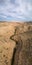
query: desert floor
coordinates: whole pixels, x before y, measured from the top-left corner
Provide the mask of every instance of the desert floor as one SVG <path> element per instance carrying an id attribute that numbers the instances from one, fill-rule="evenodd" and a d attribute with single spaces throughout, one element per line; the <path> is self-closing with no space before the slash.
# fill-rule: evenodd
<path id="1" fill-rule="evenodd" d="M 13 23 L 13 22 L 0 22 L 0 65 L 11 65 L 11 59 L 12 59 L 13 51 L 16 45 L 16 42 L 9 38 L 15 33 L 15 36 L 17 34 L 19 35 L 20 34 L 24 33 L 24 38 L 23 38 L 24 41 L 24 38 L 26 39 L 27 38 L 27 35 L 25 36 L 25 33 L 24 32 L 27 32 L 28 31 L 28 35 L 30 38 L 32 38 L 32 23 L 17 23 L 15 22 Z M 15 31 L 17 29 L 16 34 Z M 30 31 L 31 31 L 31 32 Z M 30 33 L 29 32 L 30 32 Z"/>

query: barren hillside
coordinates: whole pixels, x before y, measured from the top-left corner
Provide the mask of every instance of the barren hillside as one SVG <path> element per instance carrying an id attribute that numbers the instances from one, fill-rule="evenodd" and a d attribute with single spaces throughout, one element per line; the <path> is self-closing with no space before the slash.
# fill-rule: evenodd
<path id="1" fill-rule="evenodd" d="M 16 51 L 14 56 L 14 62 L 13 62 L 14 64 L 13 65 L 32 65 L 32 23 L 17 23 L 15 22 L 13 23 L 13 22 L 0 22 L 0 65 L 11 65 L 11 62 L 12 62 L 13 52 L 14 52 L 14 48 L 16 48 Z M 29 46 L 29 43 L 30 43 L 30 46 Z M 26 62 L 27 64 L 24 63 Z M 19 43 L 21 44 L 19 45 Z M 20 52 L 18 52 L 20 50 Z M 29 52 L 29 54 L 27 54 Z M 17 46 L 16 43 L 17 43 Z M 21 45 L 23 45 L 21 46 Z M 21 56 L 21 55 L 23 55 Z M 30 56 L 28 57 L 28 56 Z M 22 40 L 22 41 L 21 40 Z M 22 43 L 22 44 L 21 43 Z M 22 48 L 22 49 L 21 48 Z M 28 50 L 28 51 L 27 50 Z M 25 51 L 25 52 L 24 51 Z M 27 51 L 27 52 L 26 52 Z M 30 54 L 30 55 L 29 54 Z M 25 57 L 24 57 L 25 56 Z M 22 58 L 22 59 L 21 58 Z M 26 59 L 27 59 L 27 60 Z M 16 61 L 17 60 L 17 61 Z M 25 60 L 26 60 L 26 61 Z"/>

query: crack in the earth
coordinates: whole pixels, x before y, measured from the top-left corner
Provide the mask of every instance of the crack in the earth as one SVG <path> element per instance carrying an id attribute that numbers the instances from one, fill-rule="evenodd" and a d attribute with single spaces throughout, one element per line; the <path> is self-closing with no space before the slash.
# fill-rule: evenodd
<path id="1" fill-rule="evenodd" d="M 20 52 L 22 47 L 22 43 L 23 43 L 21 39 L 21 37 L 17 36 L 18 38 L 17 37 L 18 40 L 12 38 L 16 35 L 17 28 L 16 28 L 14 33 L 15 34 L 11 36 L 10 39 L 16 42 L 16 47 L 14 49 L 12 60 L 11 65 L 15 65 L 14 64 L 18 65 L 19 55 Z M 16 60 L 18 61 L 16 63 L 15 59 Z M 16 57 L 17 59 L 14 58 Z M 17 55 L 18 55 L 18 56 L 17 57 Z"/>
<path id="2" fill-rule="evenodd" d="M 31 64 L 32 64 L 32 60 L 31 59 L 32 59 L 31 57 L 32 57 L 31 53 L 32 54 L 32 52 L 30 53 L 30 49 L 31 48 L 30 45 L 32 43 L 32 38 L 27 38 L 27 40 L 25 40 L 25 42 L 24 42 L 21 40 L 21 35 L 18 34 L 18 33 L 16 34 L 17 31 L 17 28 L 15 30 L 14 34 L 10 37 L 10 39 L 16 42 L 16 47 L 14 49 L 12 58 L 11 65 L 18 65 L 19 64 L 19 65 L 27 65 L 27 62 L 29 64 L 30 63 L 29 61 L 31 60 Z M 32 31 L 29 32 L 29 31 L 25 32 L 24 33 L 29 33 L 29 34 L 32 33 Z M 17 39 L 13 37 L 16 35 L 17 36 Z M 23 47 L 23 43 L 25 43 Z M 21 58 L 23 57 L 23 59 L 21 60 Z M 22 54 L 22 57 L 21 57 L 21 54 Z M 29 60 L 27 61 L 27 59 Z M 21 63 L 22 60 L 22 63 Z M 27 45 L 25 46 L 25 45 Z M 28 50 L 26 51 L 26 50 Z M 20 54 L 20 53 L 22 53 Z M 24 53 L 26 53 L 24 54 Z M 20 58 L 19 57 L 20 56 Z M 22 33 L 23 34 L 23 33 Z M 26 34 L 27 35 L 27 34 Z M 29 50 L 28 49 L 29 49 Z M 24 50 L 24 51 L 23 50 Z M 23 51 L 23 52 L 22 52 Z M 28 53 L 29 52 L 29 53 Z M 30 55 L 31 55 L 31 56 Z M 28 58 L 27 58 L 28 57 Z M 29 58 L 30 57 L 30 58 Z"/>

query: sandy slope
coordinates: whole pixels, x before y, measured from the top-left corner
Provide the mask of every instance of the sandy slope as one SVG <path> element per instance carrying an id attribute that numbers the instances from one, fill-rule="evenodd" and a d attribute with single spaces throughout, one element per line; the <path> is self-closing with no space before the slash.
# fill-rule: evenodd
<path id="1" fill-rule="evenodd" d="M 20 34 L 28 31 L 32 31 L 32 23 L 16 23 L 10 22 L 12 23 L 8 22 L 0 22 L 0 65 L 11 65 L 12 53 L 13 55 L 13 50 L 16 44 L 15 41 L 11 40 L 10 37 L 15 33 L 15 29 L 17 29 L 16 34 Z"/>

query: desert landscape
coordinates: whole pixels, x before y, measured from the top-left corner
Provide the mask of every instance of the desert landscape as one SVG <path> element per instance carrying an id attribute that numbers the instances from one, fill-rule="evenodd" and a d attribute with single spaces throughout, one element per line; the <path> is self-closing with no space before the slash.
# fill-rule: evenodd
<path id="1" fill-rule="evenodd" d="M 32 22 L 26 22 L 20 23 L 22 22 L 18 23 L 20 22 L 0 22 L 0 65 L 32 65 Z M 15 52 L 14 53 L 14 51 L 15 51 Z"/>

